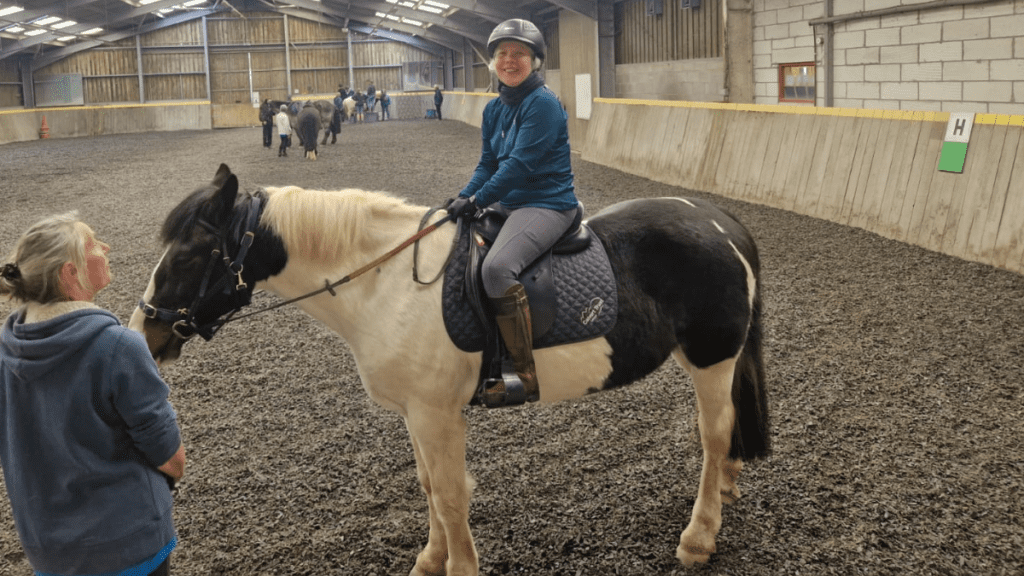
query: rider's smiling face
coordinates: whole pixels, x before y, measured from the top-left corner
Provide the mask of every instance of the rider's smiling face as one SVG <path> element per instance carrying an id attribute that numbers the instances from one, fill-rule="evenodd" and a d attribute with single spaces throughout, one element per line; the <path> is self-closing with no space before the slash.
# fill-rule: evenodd
<path id="1" fill-rule="evenodd" d="M 529 47 L 518 41 L 509 40 L 501 42 L 494 51 L 495 70 L 499 80 L 508 87 L 516 87 L 528 77 L 532 71 L 533 52 Z"/>

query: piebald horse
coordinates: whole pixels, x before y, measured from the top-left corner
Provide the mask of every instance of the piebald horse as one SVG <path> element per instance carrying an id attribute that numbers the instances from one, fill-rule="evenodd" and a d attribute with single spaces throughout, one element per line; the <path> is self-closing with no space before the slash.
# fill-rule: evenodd
<path id="1" fill-rule="evenodd" d="M 161 229 L 165 250 L 129 326 L 143 333 L 157 362 L 171 362 L 179 356 L 183 344 L 196 333 L 207 339 L 261 287 L 288 300 L 318 291 L 296 305 L 340 334 L 351 347 L 364 388 L 375 402 L 403 416 L 410 434 L 420 481 L 429 503 L 429 535 L 410 575 L 478 575 L 478 556 L 468 520 L 473 481 L 466 474 L 466 423 L 461 412 L 477 390 L 482 354 L 459 351 L 444 329 L 440 283 L 425 286 L 412 281 L 413 250 L 405 250 L 341 286 L 326 290 L 325 286 L 417 234 L 426 209 L 385 193 L 356 190 L 320 191 L 290 186 L 246 192 L 224 164 L 210 185 L 199 188 L 172 210 Z M 607 336 L 534 351 L 543 403 L 570 398 L 631 383 L 654 371 L 670 356 L 691 375 L 695 388 L 704 464 L 690 522 L 681 535 L 676 555 L 686 565 L 707 561 L 716 548 L 722 505 L 741 496 L 736 481 L 744 462 L 769 454 L 769 430 L 763 361 L 759 261 L 754 239 L 734 217 L 702 200 L 682 198 L 628 200 L 601 211 L 586 222 L 607 251 L 617 281 L 618 319 Z M 441 270 L 451 247 L 455 226 L 445 225 L 420 240 L 417 266 L 424 270 Z"/>

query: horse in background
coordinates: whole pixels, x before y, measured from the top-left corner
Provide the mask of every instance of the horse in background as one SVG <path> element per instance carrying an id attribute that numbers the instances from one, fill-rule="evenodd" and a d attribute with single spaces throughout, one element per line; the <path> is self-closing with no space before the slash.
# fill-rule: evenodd
<path id="1" fill-rule="evenodd" d="M 307 102 L 297 116 L 295 133 L 298 135 L 300 143 L 304 149 L 306 159 L 316 160 L 317 156 L 317 136 L 322 126 L 322 122 L 320 113 L 311 103 Z"/>
<path id="2" fill-rule="evenodd" d="M 321 100 L 307 100 L 299 103 L 299 113 L 292 113 L 292 102 L 273 100 L 271 104 L 274 110 L 278 110 L 282 104 L 286 105 L 286 109 L 293 132 L 299 135 L 301 145 L 305 146 L 305 142 L 302 140 L 303 136 L 299 133 L 298 118 L 305 106 L 311 106 L 316 109 L 319 115 L 320 124 L 317 133 L 322 127 L 324 134 L 320 145 L 326 145 L 328 137 L 332 137 L 331 144 L 335 144 L 337 140 L 337 135 L 340 131 L 341 119 L 335 120 L 335 107 L 331 101 Z M 316 133 L 312 139 L 316 139 Z"/>

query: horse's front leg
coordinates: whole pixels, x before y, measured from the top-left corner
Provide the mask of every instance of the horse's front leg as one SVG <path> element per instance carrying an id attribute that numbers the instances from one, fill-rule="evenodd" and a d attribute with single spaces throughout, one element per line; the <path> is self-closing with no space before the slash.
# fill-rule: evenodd
<path id="1" fill-rule="evenodd" d="M 429 509 L 429 533 L 427 545 L 419 555 L 410 576 L 478 576 L 478 557 L 469 525 L 469 507 L 473 484 L 466 474 L 466 423 L 460 411 L 411 410 L 406 418 L 416 458 L 418 475 L 427 498 Z"/>
<path id="2" fill-rule="evenodd" d="M 735 414 L 731 393 L 735 362 L 733 358 L 703 369 L 698 369 L 681 360 L 695 382 L 698 414 L 698 423 L 703 451 L 703 463 L 697 498 L 694 505 L 690 522 L 681 535 L 677 556 L 684 565 L 689 566 L 696 562 L 707 562 L 716 549 L 715 538 L 721 526 L 721 513 L 724 491 L 730 492 L 729 496 L 740 496 L 733 474 L 738 475 L 740 467 L 728 459 Z M 680 360 L 681 354 L 677 354 L 675 359 Z"/>

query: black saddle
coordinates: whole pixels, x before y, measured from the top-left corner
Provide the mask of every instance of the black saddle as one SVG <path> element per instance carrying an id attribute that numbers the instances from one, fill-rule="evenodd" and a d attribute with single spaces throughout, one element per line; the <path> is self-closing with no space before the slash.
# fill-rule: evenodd
<path id="1" fill-rule="evenodd" d="M 615 279 L 603 245 L 582 221 L 583 209 L 581 204 L 575 220 L 565 235 L 548 251 L 524 270 L 519 279 L 526 290 L 530 307 L 535 349 L 586 340 L 606 334 L 615 323 L 617 304 Z M 489 300 L 484 293 L 481 281 L 482 262 L 504 223 L 503 213 L 496 210 L 483 210 L 474 221 L 462 224 L 451 261 L 445 272 L 443 299 L 445 326 L 454 343 L 462 350 L 472 352 L 488 349 L 498 337 Z"/>

